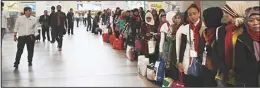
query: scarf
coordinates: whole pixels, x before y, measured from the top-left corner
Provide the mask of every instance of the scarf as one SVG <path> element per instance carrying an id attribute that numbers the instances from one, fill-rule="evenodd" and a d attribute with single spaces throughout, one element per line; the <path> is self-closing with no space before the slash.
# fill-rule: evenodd
<path id="1" fill-rule="evenodd" d="M 189 22 L 189 24 L 192 29 L 194 36 L 194 41 L 195 51 L 198 52 L 199 50 L 200 34 L 199 31 L 201 27 L 202 23 L 202 20 L 200 20 L 198 24 L 195 26 L 193 23 Z"/>
<path id="2" fill-rule="evenodd" d="M 225 29 L 226 29 L 225 44 L 225 61 L 226 65 L 230 68 L 232 66 L 233 52 L 233 44 L 232 43 L 233 31 L 237 29 L 236 25 L 234 24 L 228 24 Z"/>
<path id="3" fill-rule="evenodd" d="M 206 32 L 203 32 L 203 35 L 206 42 L 206 45 L 209 45 L 213 42 L 214 36 L 216 32 L 216 29 L 215 31 L 216 28 L 208 28 L 204 31 Z"/>
<path id="4" fill-rule="evenodd" d="M 248 34 L 249 34 L 254 41 L 260 42 L 260 31 L 254 31 L 250 29 L 247 29 Z"/>
<path id="5" fill-rule="evenodd" d="M 259 61 L 260 59 L 260 48 L 259 50 L 260 46 L 260 31 L 254 31 L 250 29 L 247 29 L 247 31 L 251 38 L 253 39 L 254 43 L 255 56 L 257 61 Z"/>

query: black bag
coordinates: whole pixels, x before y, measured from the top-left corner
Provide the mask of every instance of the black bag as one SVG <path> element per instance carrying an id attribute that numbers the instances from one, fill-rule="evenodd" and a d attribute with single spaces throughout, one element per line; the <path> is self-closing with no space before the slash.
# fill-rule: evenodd
<path id="1" fill-rule="evenodd" d="M 38 30 L 38 34 L 39 33 L 35 38 L 35 40 L 40 40 L 40 30 Z"/>

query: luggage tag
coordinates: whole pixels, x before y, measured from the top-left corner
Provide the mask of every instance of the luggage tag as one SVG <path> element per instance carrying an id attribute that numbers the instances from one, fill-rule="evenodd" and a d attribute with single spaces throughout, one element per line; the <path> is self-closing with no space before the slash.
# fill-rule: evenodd
<path id="1" fill-rule="evenodd" d="M 207 52 L 206 50 L 207 50 L 205 46 L 203 53 L 203 56 L 202 65 L 206 65 Z"/>

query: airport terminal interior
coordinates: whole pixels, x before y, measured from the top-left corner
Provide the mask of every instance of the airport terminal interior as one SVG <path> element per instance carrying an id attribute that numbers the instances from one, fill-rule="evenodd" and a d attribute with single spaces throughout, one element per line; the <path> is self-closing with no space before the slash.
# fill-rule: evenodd
<path id="1" fill-rule="evenodd" d="M 195 74 L 195 72 L 180 72 L 179 64 L 170 64 L 175 68 L 173 72 L 169 72 L 167 62 L 169 58 L 161 48 L 161 41 L 143 40 L 147 42 L 142 42 L 141 40 L 147 37 L 140 37 L 126 31 L 136 28 L 142 30 L 146 27 L 150 27 L 151 24 L 158 24 L 156 30 L 160 30 L 159 27 L 163 26 L 161 19 L 165 16 L 170 25 L 174 25 L 173 17 L 179 16 L 182 21 L 186 11 L 186 18 L 191 17 L 188 10 L 197 6 L 202 21 L 204 21 L 204 17 L 203 11 L 209 8 L 214 7 L 224 8 L 225 11 L 221 12 L 224 16 L 227 13 L 224 7 L 232 7 L 231 2 L 235 8 L 234 1 L 147 1 L 79 1 L 2 1 L 4 4 L 1 11 L 4 11 L 1 17 L 2 29 L 5 25 L 4 31 L 1 31 L 1 81 L 2 87 L 206 87 L 241 86 L 239 83 L 241 80 L 235 85 L 228 84 L 224 85 L 225 81 L 220 81 L 216 79 L 218 74 L 209 73 L 199 73 L 200 76 L 193 77 L 189 75 Z M 255 81 L 246 78 L 241 81 L 250 80 L 250 83 L 241 83 L 243 87 L 259 87 L 260 83 L 259 66 L 259 59 L 254 68 L 259 70 L 246 75 L 256 74 Z M 57 19 L 53 17 L 60 17 L 58 9 L 65 14 L 61 16 L 65 19 L 65 33 L 54 31 L 60 29 L 60 22 L 64 20 Z M 246 1 L 247 7 L 258 7 L 258 24 L 259 22 L 259 1 Z M 30 37 L 26 37 L 30 32 L 31 29 L 36 29 L 34 33 L 34 44 L 28 47 Z M 158 35 L 161 40 L 162 35 L 158 32 L 154 34 L 156 40 Z M 26 59 L 31 57 L 27 56 L 33 53 L 32 62 Z M 22 53 L 19 64 L 15 61 L 19 58 L 19 53 Z M 30 7 L 31 12 L 27 12 L 26 7 Z M 22 41 L 25 45 L 22 49 L 20 44 Z M 216 83 L 205 82 L 205 80 L 213 81 Z M 55 12 L 51 12 L 53 7 L 55 7 Z M 44 21 L 49 26 L 46 29 Z M 32 53 L 26 50 L 32 48 Z M 36 19 L 34 23 L 29 19 Z M 27 26 L 34 24 L 34 28 Z M 18 33 L 17 39 L 13 35 Z M 26 18 L 28 14 L 33 17 Z M 187 27 L 182 25 L 179 29 Z M 173 45 L 175 52 L 177 46 Z M 157 15 L 155 18 L 154 14 L 154 10 Z M 19 36 L 24 33 L 26 36 Z M 208 79 L 202 76 L 209 76 Z M 52 26 L 58 24 L 59 27 Z M 49 38 L 44 36 L 49 34 Z M 205 64 L 203 69 L 207 69 Z M 152 22 L 146 20 L 152 19 Z M 220 19 L 222 23 L 225 20 Z M 180 32 L 176 30 L 177 32 L 176 36 Z M 178 76 L 172 77 L 173 74 Z M 49 17 L 47 19 L 44 14 Z M 221 70 L 217 70 L 219 74 Z M 148 36 L 147 33 L 143 36 Z M 144 32 L 141 30 L 140 34 Z M 135 15 L 136 11 L 138 16 Z M 178 55 L 173 59 L 175 60 Z M 189 81 L 187 79 L 193 79 Z M 184 59 L 186 54 L 184 54 Z M 201 82 L 196 82 L 196 80 Z"/>

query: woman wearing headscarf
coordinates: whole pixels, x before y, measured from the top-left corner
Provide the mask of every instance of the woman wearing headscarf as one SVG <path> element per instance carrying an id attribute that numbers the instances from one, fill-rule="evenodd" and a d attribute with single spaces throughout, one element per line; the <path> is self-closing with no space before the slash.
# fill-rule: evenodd
<path id="1" fill-rule="evenodd" d="M 234 71 L 240 76 L 236 78 L 236 87 L 259 87 L 259 78 L 258 80 L 259 71 L 260 49 L 260 21 L 260 7 L 258 6 L 255 7 L 247 8 L 246 13 L 245 26 L 243 32 L 240 36 L 238 36 L 236 45 L 235 46 L 234 54 L 235 62 L 235 69 Z"/>
<path id="2" fill-rule="evenodd" d="M 158 28 L 160 21 L 159 22 L 159 17 L 157 13 L 156 9 L 152 9 L 152 14 L 154 19 L 155 25 L 155 27 Z M 156 31 L 157 33 L 157 30 Z"/>
<path id="3" fill-rule="evenodd" d="M 226 65 L 222 67 L 222 73 L 224 73 L 224 82 L 227 83 L 227 86 L 246 87 L 259 87 L 258 81 L 259 81 L 258 77 L 259 73 L 259 54 L 260 56 L 259 49 L 259 42 L 260 38 L 259 33 L 260 35 L 259 24 L 259 7 L 249 8 L 246 11 L 245 9 L 246 4 L 241 2 L 239 3 L 229 3 L 225 5 L 224 9 L 228 8 L 232 9 L 233 12 L 240 12 L 236 10 L 243 10 L 247 12 L 246 13 L 241 11 L 241 13 L 232 13 L 232 15 L 235 15 L 232 20 L 234 22 L 230 22 L 236 27 L 233 30 L 232 41 L 234 42 L 231 42 L 232 46 L 231 48 L 232 52 L 227 53 L 225 50 L 225 53 L 225 59 L 221 60 L 223 65 L 224 64 Z M 227 63 L 229 59 L 226 56 L 226 54 L 232 55 L 231 60 Z M 225 42 L 225 43 L 221 45 L 226 45 L 227 40 L 221 40 Z M 226 28 L 226 35 L 227 37 L 229 32 Z M 244 21 L 242 17 L 247 17 Z M 245 20 L 245 25 L 243 25 L 243 20 L 244 22 Z M 233 74 L 233 77 L 228 77 Z M 235 8 L 239 8 L 240 9 L 235 9 Z M 227 26 L 229 25 L 231 24 L 227 24 Z M 224 48 L 228 48 L 230 47 L 226 47 Z M 222 43 L 221 41 L 218 42 Z M 233 38 L 235 37 L 236 39 Z M 218 48 L 220 47 L 215 47 Z M 220 59 L 222 58 L 217 58 Z"/>
<path id="4" fill-rule="evenodd" d="M 145 57 L 149 58 L 150 62 L 153 63 L 157 60 L 156 59 L 154 56 L 155 55 L 150 55 L 148 51 L 148 42 L 151 38 L 152 40 L 153 34 L 152 36 L 151 32 L 154 32 L 156 29 L 154 25 L 155 23 L 153 17 L 153 15 L 149 12 L 147 12 L 145 16 L 145 23 L 142 23 L 141 32 L 141 36 L 143 40 L 143 48 L 141 52 L 141 54 L 147 56 Z"/>
<path id="5" fill-rule="evenodd" d="M 199 54 L 202 59 L 203 71 L 204 87 L 215 87 L 217 86 L 217 82 L 215 80 L 215 76 L 217 72 L 216 69 L 213 68 L 212 61 L 212 50 L 214 43 L 215 45 L 216 39 L 216 30 L 222 25 L 221 20 L 223 17 L 223 12 L 221 8 L 217 7 L 212 7 L 203 11 L 203 14 L 204 22 L 207 28 L 202 33 L 201 41 L 200 46 Z"/>
<path id="6" fill-rule="evenodd" d="M 188 69 L 192 62 L 190 61 L 197 60 L 199 64 L 200 62 L 201 64 L 201 60 L 198 56 L 199 50 L 199 46 L 202 32 L 205 28 L 205 27 L 200 17 L 200 11 L 199 7 L 195 4 L 191 4 L 189 8 L 187 9 L 189 25 L 181 26 L 178 30 L 177 34 L 176 35 L 176 48 L 177 60 L 179 71 L 184 73 L 183 77 L 185 85 L 185 86 L 190 87 L 199 87 L 203 86 L 202 78 L 200 73 L 197 75 L 192 74 L 188 74 Z M 180 50 L 184 50 L 184 52 L 180 52 Z M 182 38 L 186 38 L 184 40 L 183 42 Z M 184 48 L 180 46 L 185 46 L 185 48 Z M 182 60 L 182 61 L 180 60 L 181 58 Z"/>
<path id="7" fill-rule="evenodd" d="M 244 83 L 242 83 L 236 82 L 238 78 L 244 78 L 244 77 L 240 75 L 245 75 L 245 73 L 251 73 L 253 72 L 249 70 L 255 68 L 250 68 L 251 65 L 248 63 L 251 61 L 248 57 L 247 59 L 249 60 L 242 60 L 246 58 L 243 54 L 236 51 L 238 47 L 237 46 L 241 44 L 239 37 L 243 32 L 244 30 L 243 26 L 244 20 L 246 16 L 245 11 L 247 7 L 246 3 L 242 1 L 237 1 L 235 2 L 229 2 L 222 8 L 226 22 L 226 24 L 219 28 L 216 38 L 218 40 L 213 49 L 213 56 L 214 62 L 218 70 L 218 72 L 216 76 L 216 79 L 222 81 L 225 87 L 226 86 L 250 86 L 248 85 L 244 85 Z M 245 48 L 247 47 L 240 47 L 240 48 L 239 52 L 243 52 L 243 50 L 248 50 Z M 249 52 L 245 51 L 244 53 L 248 53 Z M 242 44 L 244 44 L 243 41 Z M 242 71 L 247 71 L 245 72 Z"/>
<path id="8" fill-rule="evenodd" d="M 181 12 L 177 12 L 176 14 L 172 16 L 170 14 L 166 14 L 169 15 L 173 18 L 171 18 L 173 24 L 169 26 L 167 24 L 168 28 L 166 26 L 165 28 L 161 30 L 163 34 L 160 35 L 162 35 L 160 43 L 160 49 L 162 49 L 163 56 L 165 60 L 166 73 L 165 71 L 166 78 L 167 77 L 169 77 L 175 80 L 178 80 L 178 74 L 179 76 L 178 71 L 176 65 L 176 34 L 177 31 L 182 24 L 183 22 L 183 17 Z"/>

